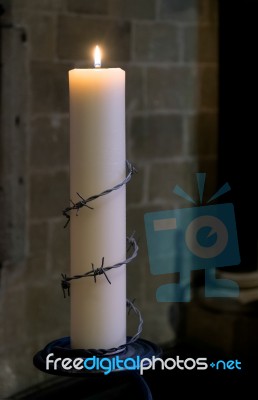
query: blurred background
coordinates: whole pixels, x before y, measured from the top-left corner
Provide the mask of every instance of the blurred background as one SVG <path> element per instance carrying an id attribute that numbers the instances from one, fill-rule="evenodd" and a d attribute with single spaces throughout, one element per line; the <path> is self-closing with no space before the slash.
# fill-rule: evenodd
<path id="1" fill-rule="evenodd" d="M 1 16 L 1 64 L 0 203 L 1 209 L 0 254 L 0 397 L 5 398 L 37 384 L 42 384 L 50 378 L 36 369 L 32 363 L 33 355 L 52 340 L 69 335 L 70 312 L 68 299 L 64 300 L 60 286 L 60 273 L 69 273 L 69 229 L 63 229 L 64 221 L 61 212 L 69 202 L 69 109 L 68 70 L 77 67 L 92 68 L 92 49 L 96 43 L 105 49 L 103 67 L 122 67 L 126 72 L 126 94 L 127 158 L 135 164 L 139 172 L 127 187 L 127 233 L 135 231 L 140 247 L 138 258 L 127 268 L 127 290 L 129 298 L 135 298 L 144 318 L 143 337 L 169 349 L 180 347 L 201 350 L 203 357 L 210 348 L 228 356 L 245 357 L 257 353 L 258 316 L 257 233 L 257 210 L 251 207 L 256 181 L 256 148 L 254 144 L 256 108 L 251 96 L 257 85 L 255 51 L 257 1 L 174 0 L 1 0 L 0 4 Z M 241 287 L 240 297 L 236 299 L 205 299 L 201 289 L 204 284 L 202 271 L 192 274 L 192 301 L 188 303 L 157 303 L 156 290 L 161 284 L 178 281 L 178 274 L 154 276 L 150 272 L 144 223 L 144 213 L 188 207 L 189 203 L 171 192 L 177 183 L 194 198 L 197 194 L 196 172 L 207 172 L 204 200 L 210 198 L 227 180 L 233 190 L 222 199 L 235 204 L 241 260 L 240 266 L 221 270 L 221 276 L 231 274 Z M 134 317 L 128 318 L 128 334 L 135 331 Z"/>

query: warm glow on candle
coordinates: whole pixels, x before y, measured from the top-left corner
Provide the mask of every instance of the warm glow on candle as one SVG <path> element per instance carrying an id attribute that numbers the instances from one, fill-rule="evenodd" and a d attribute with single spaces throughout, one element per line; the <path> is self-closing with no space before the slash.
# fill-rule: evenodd
<path id="1" fill-rule="evenodd" d="M 101 68 L 100 48 L 96 47 L 94 56 L 94 45 L 92 51 L 92 62 L 95 57 L 95 67 L 82 69 L 75 68 L 69 71 L 70 104 L 70 198 L 78 202 L 78 193 L 83 196 L 98 194 L 124 180 L 126 173 L 125 124 L 125 72 L 120 68 Z M 97 275 L 96 284 L 93 277 L 74 280 L 71 286 L 71 348 L 78 349 L 107 349 L 118 347 L 126 342 L 126 266 L 108 271 L 111 284 L 107 281 L 104 274 Z M 126 259 L 126 190 L 124 186 L 105 197 L 99 198 L 94 206 L 94 213 L 87 212 L 86 208 L 81 210 L 77 218 L 75 211 L 71 216 L 70 227 L 70 242 L 71 276 L 83 275 L 89 266 L 94 265 L 95 270 L 100 267 L 104 256 L 105 266 L 114 265 Z M 103 46 L 101 50 L 101 56 L 105 55 Z"/>
<path id="2" fill-rule="evenodd" d="M 99 46 L 97 46 L 95 47 L 94 58 L 94 64 L 95 68 L 100 68 L 101 66 L 101 54 Z"/>

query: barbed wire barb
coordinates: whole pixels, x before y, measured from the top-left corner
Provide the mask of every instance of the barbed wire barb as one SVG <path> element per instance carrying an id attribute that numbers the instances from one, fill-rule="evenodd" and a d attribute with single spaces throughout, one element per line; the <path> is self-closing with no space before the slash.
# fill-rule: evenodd
<path id="1" fill-rule="evenodd" d="M 71 219 L 70 213 L 72 210 L 76 210 L 76 215 L 78 216 L 79 211 L 82 207 L 86 207 L 92 210 L 93 209 L 95 209 L 87 204 L 92 201 L 93 201 L 102 196 L 104 196 L 116 190 L 117 190 L 128 183 L 131 179 L 133 174 L 137 173 L 137 169 L 127 160 L 126 163 L 128 171 L 128 173 L 126 177 L 123 181 L 112 188 L 111 189 L 107 189 L 100 193 L 96 195 L 90 196 L 89 198 L 85 199 L 82 195 L 77 192 L 78 197 L 82 200 L 75 203 L 71 200 L 72 206 L 67 207 L 62 211 L 63 217 L 64 215 L 67 219 L 66 224 L 65 222 L 64 228 L 66 228 L 70 221 L 70 217 Z"/>
<path id="2" fill-rule="evenodd" d="M 102 259 L 100 267 L 95 268 L 93 263 L 91 263 L 91 269 L 85 273 L 80 275 L 68 276 L 62 273 L 61 276 L 62 276 L 61 285 L 64 294 L 64 298 L 66 298 L 65 292 L 67 289 L 67 295 L 70 296 L 70 284 L 72 280 L 75 280 L 88 277 L 93 277 L 95 283 L 97 282 L 96 275 L 104 275 L 107 281 L 111 284 L 111 281 L 108 276 L 107 272 L 114 268 L 118 268 L 131 262 L 137 256 L 139 247 L 133 235 L 129 236 L 131 237 L 127 237 L 127 241 L 129 244 L 128 249 L 133 249 L 131 254 L 128 258 L 123 261 L 118 263 L 111 266 L 104 266 L 104 256 Z"/>

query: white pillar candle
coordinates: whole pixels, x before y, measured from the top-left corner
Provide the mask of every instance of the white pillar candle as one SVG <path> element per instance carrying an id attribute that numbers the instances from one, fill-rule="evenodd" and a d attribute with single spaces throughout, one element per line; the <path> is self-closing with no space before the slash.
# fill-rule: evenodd
<path id="1" fill-rule="evenodd" d="M 75 192 L 86 198 L 113 187 L 124 180 L 126 172 L 125 143 L 125 72 L 119 68 L 95 68 L 93 69 L 74 69 L 69 72 L 70 112 L 70 197 L 75 202 L 80 200 Z M 96 276 L 96 284 L 93 277 L 89 277 L 71 281 L 71 348 L 109 348 L 116 347 L 126 342 L 126 266 L 106 272 L 112 284 L 106 280 L 105 275 Z M 126 190 L 124 186 L 118 190 L 97 199 L 89 204 L 94 210 L 82 207 L 76 217 L 76 211 L 71 211 L 70 236 L 71 262 L 71 276 L 82 274 L 90 270 L 93 262 L 95 268 L 100 267 L 103 256 L 105 266 L 110 266 L 126 259 Z"/>

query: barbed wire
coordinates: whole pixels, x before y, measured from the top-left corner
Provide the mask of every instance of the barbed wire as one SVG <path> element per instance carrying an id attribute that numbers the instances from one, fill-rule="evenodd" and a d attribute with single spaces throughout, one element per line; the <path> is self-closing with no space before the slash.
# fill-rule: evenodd
<path id="1" fill-rule="evenodd" d="M 107 274 L 111 269 L 115 269 L 128 264 L 137 256 L 139 248 L 133 233 L 130 237 L 127 237 L 128 246 L 127 249 L 127 253 L 131 251 L 131 255 L 123 261 L 110 266 L 104 266 L 105 257 L 102 257 L 101 264 L 97 269 L 92 262 L 91 265 L 92 269 L 81 275 L 67 276 L 66 274 L 62 274 L 61 286 L 63 291 L 64 298 L 66 298 L 66 290 L 69 297 L 70 295 L 70 291 L 71 281 L 83 278 L 92 277 L 94 278 L 94 282 L 96 283 L 98 275 L 104 275 L 110 285 L 111 281 Z M 85 199 L 77 192 L 80 199 L 76 204 L 71 200 L 71 206 L 64 209 L 61 213 L 68 219 L 64 227 L 65 229 L 68 225 L 71 217 L 70 212 L 75 209 L 78 216 L 79 211 L 82 207 L 86 207 L 90 209 L 94 209 L 87 204 L 118 189 L 127 184 L 131 179 L 133 174 L 137 173 L 136 169 L 127 159 L 126 162 L 128 173 L 125 179 L 120 183 L 110 189 L 107 189 L 100 193 L 89 197 Z M 128 315 L 132 309 L 137 316 L 138 314 L 139 322 L 136 334 L 130 338 L 126 343 L 116 348 L 106 349 L 86 349 L 87 354 L 94 354 L 100 356 L 119 352 L 124 350 L 126 346 L 131 344 L 137 340 L 142 332 L 143 320 L 139 309 L 134 304 L 135 299 L 132 301 L 126 298 L 126 305 L 128 308 Z"/>
<path id="2" fill-rule="evenodd" d="M 111 266 L 104 266 L 104 257 L 102 257 L 101 266 L 97 268 L 95 268 L 93 263 L 91 263 L 92 269 L 81 275 L 68 276 L 65 274 L 61 274 L 62 278 L 61 283 L 62 291 L 63 289 L 64 298 L 66 298 L 66 289 L 69 297 L 70 295 L 70 281 L 88 277 L 93 277 L 96 284 L 96 277 L 103 274 L 109 283 L 111 285 L 111 281 L 106 273 L 112 269 L 118 268 L 131 262 L 137 256 L 139 248 L 133 233 L 130 237 L 127 237 L 128 246 L 126 251 L 129 252 L 133 248 L 132 254 L 128 258 L 123 261 L 118 263 Z"/>
<path id="3" fill-rule="evenodd" d="M 135 342 L 139 339 L 143 329 L 143 319 L 140 311 L 135 304 L 135 299 L 132 300 L 126 299 L 126 306 L 128 310 L 128 315 L 131 310 L 135 313 L 138 318 L 138 325 L 136 333 L 132 336 L 126 338 L 126 342 L 121 345 L 117 347 L 113 347 L 108 349 L 103 348 L 93 349 L 94 348 L 86 349 L 82 348 L 76 349 L 71 348 L 71 337 L 65 337 L 54 341 L 50 343 L 44 348 L 43 352 L 46 357 L 50 353 L 54 353 L 56 357 L 63 357 L 61 358 L 69 357 L 73 359 L 79 357 L 87 358 L 94 355 L 98 357 L 107 356 L 113 356 L 116 354 L 124 353 L 127 349 L 127 346 L 129 346 Z M 41 358 L 38 360 L 41 361 Z M 39 356 L 42 357 L 42 355 Z"/>
<path id="4" fill-rule="evenodd" d="M 112 188 L 111 189 L 107 189 L 100 193 L 96 195 L 91 196 L 86 199 L 84 199 L 77 191 L 77 194 L 81 200 L 76 203 L 74 203 L 71 199 L 70 201 L 72 205 L 66 208 L 62 211 L 62 213 L 67 219 L 67 221 L 63 228 L 67 227 L 70 221 L 70 211 L 75 210 L 76 210 L 76 214 L 77 216 L 79 211 L 82 207 L 86 207 L 90 209 L 93 209 L 93 207 L 89 206 L 88 203 L 93 201 L 102 196 L 104 196 L 116 190 L 117 190 L 128 183 L 131 179 L 133 174 L 137 173 L 137 171 L 135 167 L 127 160 L 126 159 L 127 170 L 128 168 L 128 173 L 126 177 L 123 181 Z"/>
<path id="5" fill-rule="evenodd" d="M 101 356 L 110 355 L 114 354 L 119 353 L 125 349 L 129 345 L 137 341 L 137 340 L 140 336 L 142 332 L 143 326 L 143 322 L 144 322 L 140 311 L 138 307 L 134 304 L 135 300 L 134 298 L 133 301 L 126 299 L 126 305 L 128 309 L 128 315 L 132 309 L 134 312 L 138 317 L 139 322 L 138 323 L 138 327 L 136 332 L 133 336 L 129 338 L 127 342 L 115 348 L 105 349 L 89 349 L 85 350 L 88 356 L 91 355 Z"/>

